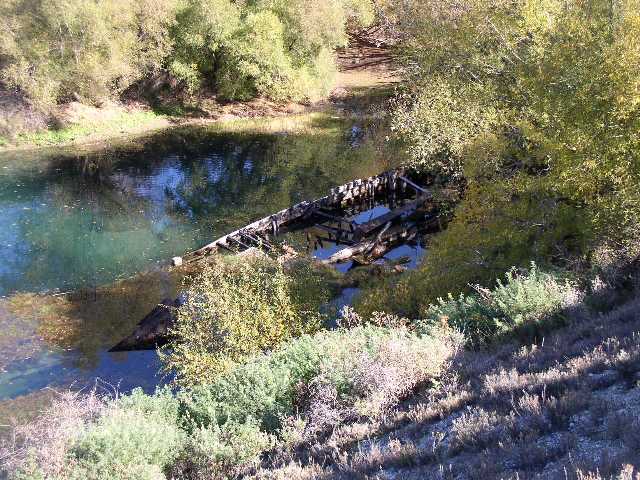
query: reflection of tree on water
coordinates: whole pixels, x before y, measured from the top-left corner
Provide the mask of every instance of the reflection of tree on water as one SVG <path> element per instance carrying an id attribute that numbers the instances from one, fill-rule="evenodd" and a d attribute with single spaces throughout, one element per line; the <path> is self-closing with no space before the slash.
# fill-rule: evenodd
<path id="1" fill-rule="evenodd" d="M 109 346 L 119 341 L 124 332 L 130 331 L 162 298 L 175 297 L 185 272 L 175 271 L 140 275 L 105 287 L 79 290 L 68 295 L 57 296 L 30 294 L 17 294 L 4 301 L 5 307 L 13 316 L 13 322 L 27 322 L 37 325 L 37 335 L 51 346 L 68 351 L 67 360 L 72 367 L 87 369 L 95 368 L 99 361 L 100 352 L 104 352 Z"/>
<path id="2" fill-rule="evenodd" d="M 323 195 L 332 187 L 351 179 L 379 172 L 389 165 L 379 165 L 376 153 L 365 145 L 353 150 L 342 135 L 330 132 L 312 135 L 218 135 L 203 129 L 182 129 L 165 136 L 153 136 L 142 148 L 91 155 L 59 157 L 36 169 L 20 168 L 0 178 L 0 221 L 10 217 L 9 205 L 18 205 L 11 222 L 16 224 L 12 233 L 20 240 L 6 252 L 19 260 L 6 272 L 0 270 L 0 292 L 86 287 L 77 296 L 50 296 L 18 295 L 11 299 L 13 314 L 32 318 L 39 326 L 39 334 L 51 345 L 72 350 L 67 357 L 73 365 L 92 368 L 100 362 L 102 352 L 122 338 L 162 298 L 175 296 L 176 278 L 160 273 L 152 273 L 102 288 L 95 285 L 111 283 L 117 277 L 148 269 L 157 260 L 163 261 L 267 214 L 303 200 Z M 14 192 L 16 183 L 21 185 L 18 198 Z"/>

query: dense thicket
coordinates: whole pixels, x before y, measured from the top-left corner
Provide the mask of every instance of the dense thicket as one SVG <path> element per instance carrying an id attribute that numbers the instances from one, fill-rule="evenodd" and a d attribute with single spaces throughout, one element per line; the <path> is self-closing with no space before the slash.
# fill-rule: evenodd
<path id="1" fill-rule="evenodd" d="M 331 86 L 335 69 L 332 50 L 346 44 L 348 27 L 366 24 L 373 20 L 373 6 L 370 0 L 333 0 L 324 2 L 273 0 L 234 1 L 230 0 L 143 0 L 139 2 L 120 0 L 7 0 L 0 5 L 0 79 L 6 86 L 16 89 L 43 108 L 74 98 L 96 103 L 118 95 L 136 82 L 168 72 L 178 85 L 193 93 L 204 86 L 215 87 L 223 98 L 242 99 L 263 95 L 278 100 L 307 100 L 326 94 Z"/>
<path id="2" fill-rule="evenodd" d="M 166 370 L 175 373 L 177 382 L 187 386 L 198 385 L 206 378 L 213 378 L 252 356 L 273 348 L 291 338 L 320 330 L 324 319 L 319 312 L 320 307 L 330 300 L 330 290 L 322 277 L 306 262 L 298 262 L 287 273 L 281 264 L 268 258 L 257 257 L 248 259 L 215 261 L 193 279 L 193 285 L 187 290 L 185 302 L 177 311 L 175 325 L 171 331 L 172 338 L 162 355 Z"/>
<path id="3" fill-rule="evenodd" d="M 434 240 L 422 270 L 399 288 L 407 295 L 372 295 L 363 301 L 372 310 L 395 304 L 399 309 L 416 314 L 441 295 L 457 291 L 470 282 L 488 282 L 513 265 L 525 266 L 532 258 L 543 264 L 592 266 L 602 271 L 635 259 L 640 252 L 637 235 L 640 212 L 640 87 L 640 3 L 636 0 L 603 1 L 527 0 L 509 1 L 461 0 L 400 2 L 394 12 L 404 36 L 400 50 L 411 80 L 396 106 L 393 129 L 407 142 L 414 165 L 437 172 L 443 179 L 463 179 L 467 186 L 464 199 L 447 231 Z"/>

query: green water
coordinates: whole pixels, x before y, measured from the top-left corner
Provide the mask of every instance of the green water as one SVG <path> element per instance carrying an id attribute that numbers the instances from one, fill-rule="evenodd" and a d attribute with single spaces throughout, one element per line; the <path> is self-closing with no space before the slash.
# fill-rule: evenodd
<path id="1" fill-rule="evenodd" d="M 347 138 L 330 134 L 265 136 L 209 134 L 203 129 L 182 129 L 149 139 L 140 151 L 122 151 L 79 156 L 69 155 L 44 159 L 31 155 L 12 154 L 10 158 L 0 160 L 0 296 L 19 291 L 63 290 L 103 284 L 154 266 L 257 218 L 301 200 L 323 194 L 331 187 L 364 172 L 373 173 L 384 167 L 373 158 L 365 159 L 361 149 L 356 156 Z"/>
<path id="2" fill-rule="evenodd" d="M 89 381 L 98 377 L 125 390 L 139 384 L 151 390 L 157 383 L 158 358 L 153 351 L 114 355 L 106 350 L 131 330 L 134 324 L 157 302 L 175 292 L 177 281 L 161 270 L 172 256 L 180 255 L 246 223 L 303 200 L 322 196 L 332 187 L 358 177 L 374 174 L 393 166 L 365 139 L 354 140 L 354 126 L 330 119 L 307 134 L 225 134 L 202 128 L 179 128 L 141 140 L 132 145 L 114 150 L 88 154 L 69 151 L 0 154 L 0 296 L 6 297 L 0 305 L 0 327 L 11 334 L 0 340 L 0 399 L 27 394 L 47 386 Z M 52 297 L 21 298 L 16 292 L 50 292 L 82 289 L 85 294 L 51 303 Z M 110 289 L 114 281 L 147 271 L 145 278 Z"/>

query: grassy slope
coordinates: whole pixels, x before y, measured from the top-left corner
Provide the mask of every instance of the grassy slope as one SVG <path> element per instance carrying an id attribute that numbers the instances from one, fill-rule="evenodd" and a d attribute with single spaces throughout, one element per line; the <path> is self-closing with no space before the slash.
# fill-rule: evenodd
<path id="1" fill-rule="evenodd" d="M 67 126 L 59 129 L 52 129 L 26 133 L 20 133 L 12 139 L 0 136 L 0 152 L 19 149 L 28 149 L 40 147 L 81 145 L 104 142 L 109 139 L 140 134 L 167 127 L 171 124 L 169 117 L 144 109 L 110 108 L 108 112 L 104 112 L 99 109 L 94 109 L 92 118 L 81 118 L 70 121 Z"/>
<path id="2" fill-rule="evenodd" d="M 640 322 L 640 300 L 634 300 L 603 316 L 592 316 L 580 311 L 573 312 L 573 324 L 550 335 L 541 346 L 505 345 L 497 351 L 481 353 L 464 352 L 452 364 L 436 390 L 418 392 L 380 423 L 362 422 L 339 427 L 322 440 L 261 468 L 255 478 L 294 480 L 332 478 L 420 479 L 425 478 L 487 479 L 500 478 L 558 478 L 637 478 L 628 472 L 640 465 Z M 599 472 L 589 477 L 586 472 Z"/>

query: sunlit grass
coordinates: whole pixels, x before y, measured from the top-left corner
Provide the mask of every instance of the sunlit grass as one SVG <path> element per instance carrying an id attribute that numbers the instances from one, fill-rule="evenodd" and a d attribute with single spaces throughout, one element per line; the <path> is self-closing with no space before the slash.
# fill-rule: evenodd
<path id="1" fill-rule="evenodd" d="M 345 118 L 330 112 L 313 112 L 287 116 L 221 120 L 211 124 L 211 130 L 220 133 L 240 133 L 263 134 L 275 134 L 282 133 L 302 135 L 316 135 L 340 132 L 344 127 Z"/>
<path id="2" fill-rule="evenodd" d="M 129 133 L 133 133 L 152 128 L 166 126 L 167 116 L 151 111 L 140 110 L 136 111 L 122 111 L 100 118 L 90 119 L 84 118 L 80 123 L 74 123 L 59 129 L 52 129 L 35 132 L 18 134 L 12 139 L 0 136 L 0 147 L 14 148 L 31 147 L 39 147 L 65 145 L 91 140 L 98 141 Z"/>
<path id="3" fill-rule="evenodd" d="M 13 143 L 18 146 L 27 144 L 37 146 L 56 145 L 70 143 L 86 137 L 95 135 L 100 136 L 110 136 L 115 134 L 124 133 L 128 130 L 138 128 L 146 124 L 154 122 L 166 117 L 151 111 L 135 111 L 133 112 L 121 112 L 107 119 L 90 120 L 86 120 L 81 124 L 74 124 L 57 130 L 53 129 L 34 133 L 19 134 Z M 9 142 L 4 138 L 5 145 Z M 2 140 L 0 140 L 0 145 L 3 145 Z"/>

